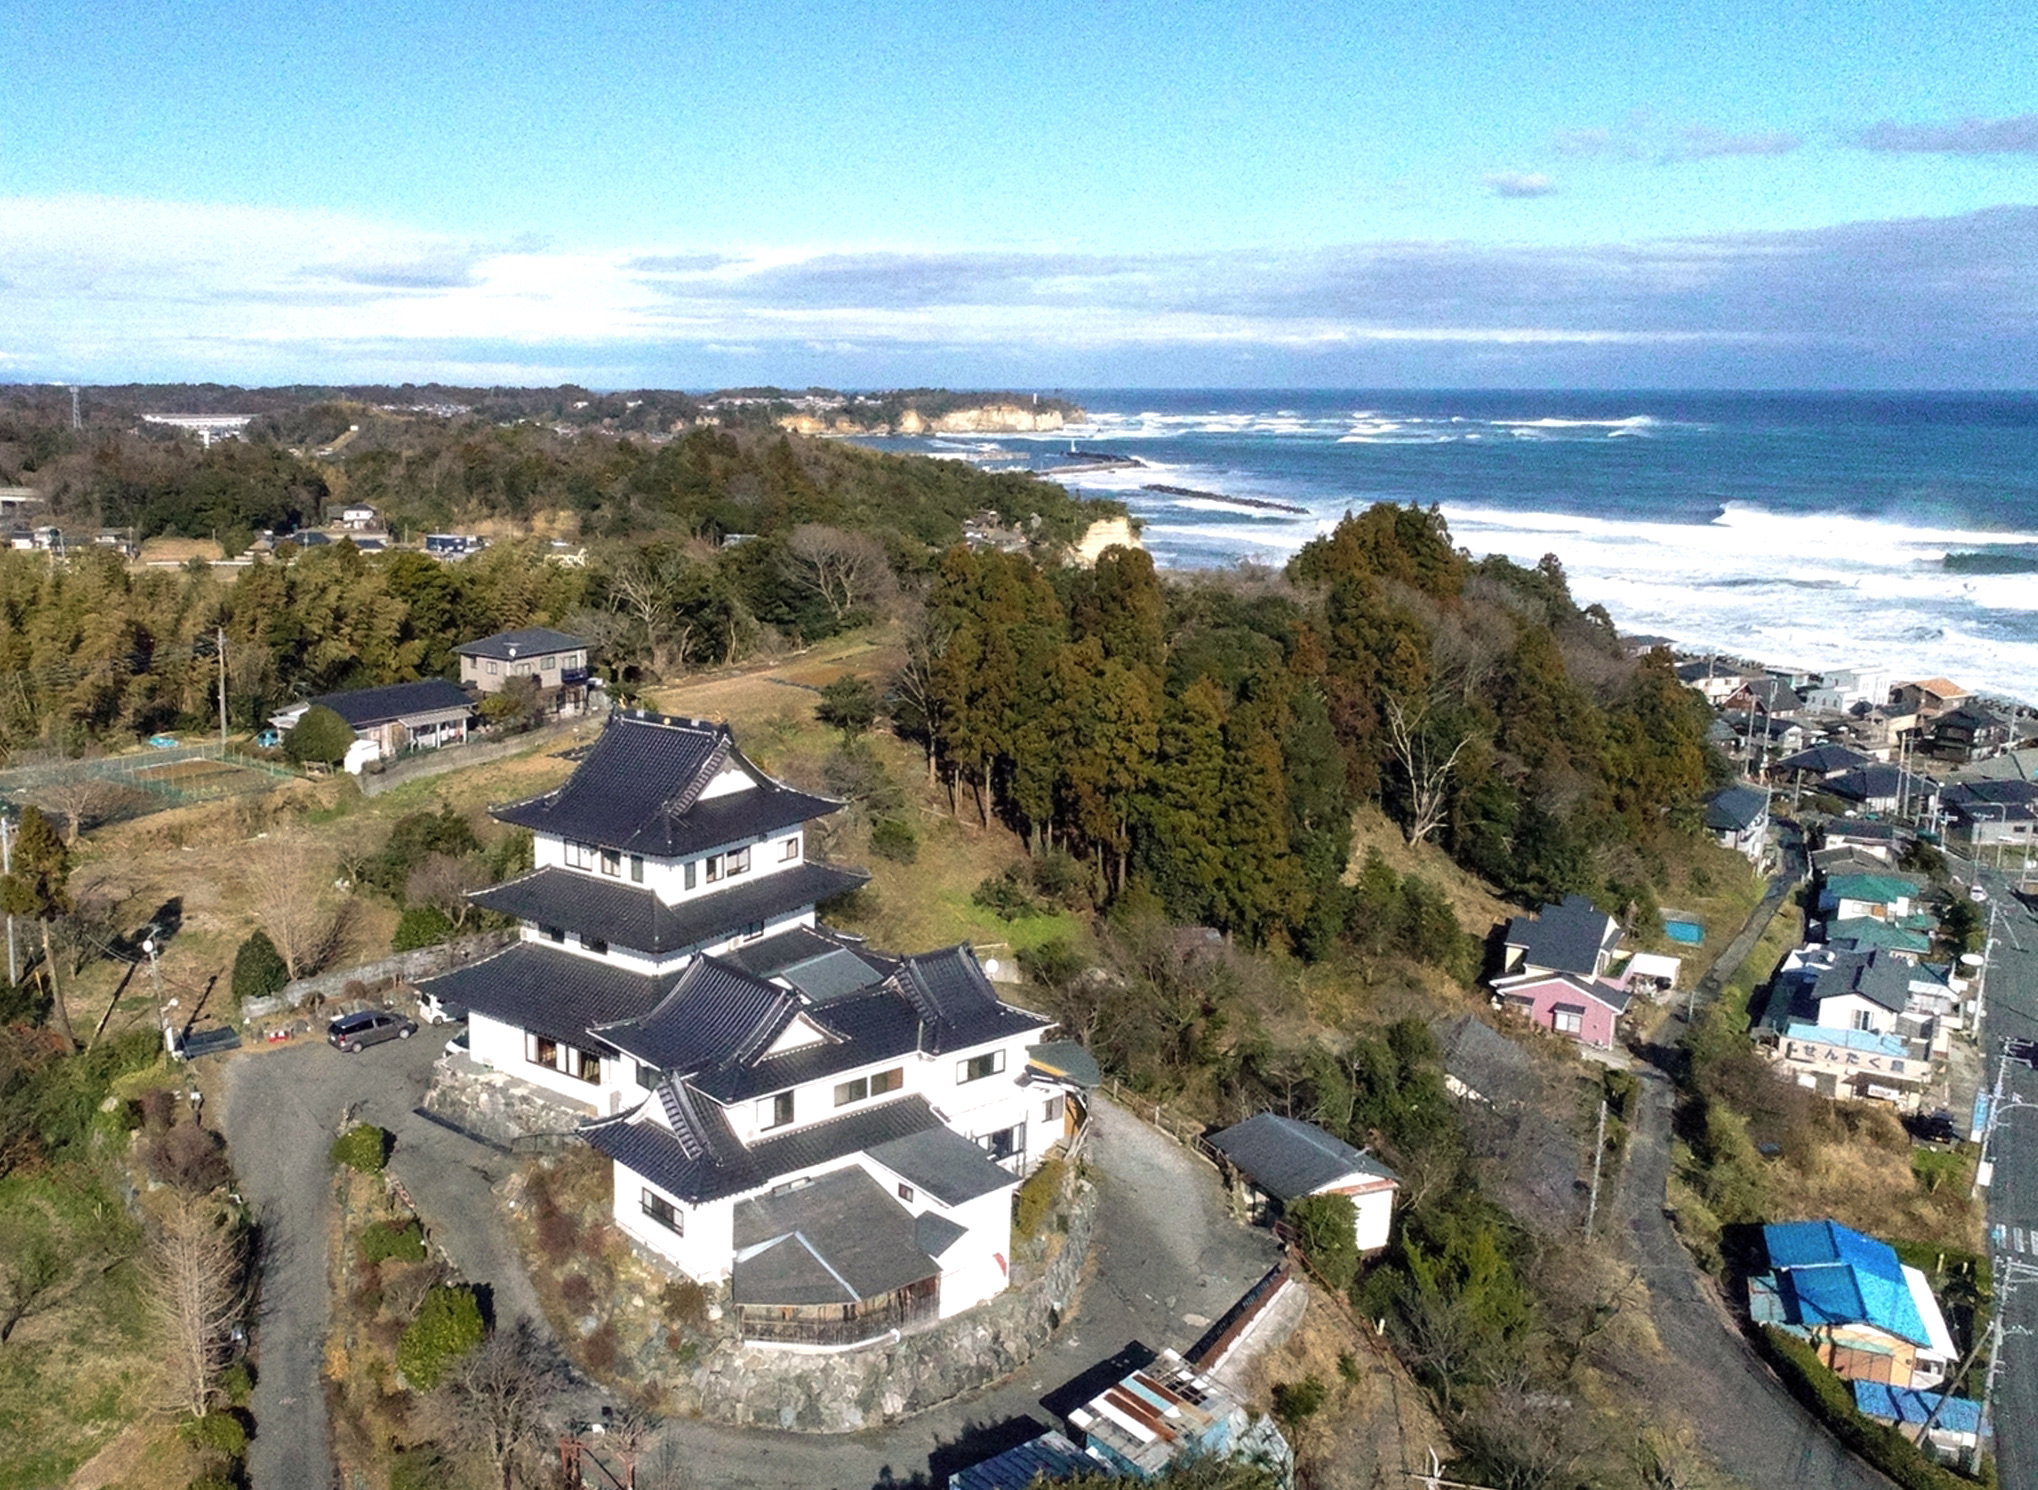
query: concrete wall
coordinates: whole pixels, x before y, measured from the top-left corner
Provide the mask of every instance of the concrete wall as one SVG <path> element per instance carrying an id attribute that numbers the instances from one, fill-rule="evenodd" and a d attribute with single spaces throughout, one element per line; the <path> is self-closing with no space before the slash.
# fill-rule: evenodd
<path id="1" fill-rule="evenodd" d="M 375 991 L 400 982 L 411 982 L 451 970 L 505 948 L 517 938 L 515 932 L 486 932 L 293 981 L 279 995 L 244 1001 L 241 1012 L 244 1018 L 260 1018 L 302 1006 L 314 998 L 339 998 L 349 982 L 359 981 Z"/>

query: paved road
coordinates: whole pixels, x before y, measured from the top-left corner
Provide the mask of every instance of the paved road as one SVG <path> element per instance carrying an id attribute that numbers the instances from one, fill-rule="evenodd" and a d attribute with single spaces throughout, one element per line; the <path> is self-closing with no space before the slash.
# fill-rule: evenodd
<path id="1" fill-rule="evenodd" d="M 1131 1345 L 1186 1347 L 1272 1265 L 1277 1252 L 1269 1235 L 1232 1222 L 1212 1170 L 1130 1116 L 1100 1101 L 1088 1157 L 1100 1207 L 1089 1278 L 1068 1322 L 1045 1351 L 1007 1381 L 897 1425 L 856 1435 L 818 1436 L 732 1429 L 677 1420 L 666 1431 L 698 1490 L 757 1490 L 790 1485 L 854 1489 L 950 1467 L 958 1444 L 1002 1445 L 1019 1418 L 1050 1422 L 1041 1397 Z M 398 1135 L 393 1167 L 462 1274 L 494 1286 L 498 1318 L 539 1314 L 528 1280 L 496 1221 L 491 1187 L 508 1171 L 505 1157 L 415 1115 L 440 1041 L 428 1031 L 419 1039 L 345 1058 L 321 1046 L 247 1053 L 229 1068 L 225 1117 L 244 1187 L 277 1239 L 260 1322 L 261 1377 L 253 1407 L 260 1429 L 249 1459 L 253 1490 L 314 1490 L 329 1483 L 327 1431 L 318 1371 L 326 1322 L 324 1234 L 327 1194 L 325 1150 L 347 1107 Z M 602 1399 L 592 1388 L 572 1392 L 569 1410 L 588 1416 Z"/>
<path id="2" fill-rule="evenodd" d="M 350 1104 L 357 1104 L 356 1116 L 410 1136 L 406 1126 L 431 1127 L 408 1113 L 420 1098 L 441 1041 L 429 1029 L 414 1040 L 375 1047 L 357 1056 L 344 1056 L 321 1043 L 247 1051 L 229 1058 L 221 1122 L 230 1141 L 243 1193 L 261 1218 L 267 1252 L 256 1326 L 258 1382 L 251 1405 L 259 1429 L 250 1449 L 249 1470 L 255 1490 L 319 1490 L 333 1481 L 321 1370 L 328 1321 L 326 1226 L 331 1184 L 326 1152 Z"/>
<path id="3" fill-rule="evenodd" d="M 1996 1136 L 1994 1181 L 1988 1199 L 1988 1223 L 2006 1332 L 1993 1403 L 2000 1484 L 2006 1487 L 2038 1485 L 2038 1279 L 2005 1287 L 2007 1274 L 2023 1266 L 2038 1267 L 2038 1109 L 2016 1108 L 2006 1111 Z M 2038 1039 L 2038 918 L 2010 893 L 2008 879 L 1992 870 L 1980 875 L 1993 898 L 1996 916 L 1983 1015 L 1987 1082 L 1994 1083 L 1999 1042 L 2004 1038 Z M 2038 1104 L 2038 1075 L 2012 1064 L 2007 1091 Z"/>
<path id="4" fill-rule="evenodd" d="M 1730 1320 L 1666 1216 L 1664 1198 L 1670 1164 L 1672 1085 L 1662 1074 L 1642 1067 L 1644 1099 L 1619 1197 L 1620 1219 L 1651 1297 L 1651 1312 L 1661 1344 L 1684 1371 L 1678 1406 L 1689 1415 L 1702 1446 L 1730 1475 L 1759 1488 L 1794 1486 L 1806 1490 L 1892 1490 L 1890 1481 L 1845 1450 L 1788 1394 Z"/>

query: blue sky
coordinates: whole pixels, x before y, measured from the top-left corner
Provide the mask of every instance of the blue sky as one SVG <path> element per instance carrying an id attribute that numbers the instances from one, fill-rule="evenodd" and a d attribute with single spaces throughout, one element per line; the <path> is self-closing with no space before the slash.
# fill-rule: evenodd
<path id="1" fill-rule="evenodd" d="M 1990 387 L 2038 384 L 2038 15 L 2029 4 L 1752 4 L 1063 5 L 984 8 L 821 4 L 67 5 L 17 0 L 0 41 L 0 376 L 22 378 L 419 379 L 636 383 L 1497 384 Z"/>

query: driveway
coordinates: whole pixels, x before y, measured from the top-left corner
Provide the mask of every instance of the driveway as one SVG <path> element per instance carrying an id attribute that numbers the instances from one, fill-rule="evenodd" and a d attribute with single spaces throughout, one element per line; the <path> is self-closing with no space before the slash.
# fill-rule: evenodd
<path id="1" fill-rule="evenodd" d="M 416 1039 L 345 1057 L 321 1045 L 247 1052 L 228 1067 L 223 1118 L 245 1193 L 264 1218 L 272 1244 L 259 1324 L 260 1379 L 252 1406 L 259 1428 L 249 1456 L 253 1490 L 316 1490 L 332 1481 L 320 1369 L 327 1322 L 325 1230 L 329 1185 L 325 1151 L 351 1103 L 355 1120 L 375 1122 L 398 1135 L 393 1165 L 440 1244 L 467 1279 L 493 1286 L 497 1317 L 542 1319 L 527 1276 L 497 1220 L 492 1188 L 510 1171 L 508 1158 L 416 1115 L 442 1040 L 429 1028 Z M 1214 1170 L 1127 1114 L 1099 1100 L 1087 1158 L 1100 1205 L 1087 1280 L 1061 1331 L 1033 1361 L 1005 1381 L 895 1425 L 846 1436 L 799 1435 L 676 1420 L 665 1431 L 687 1466 L 689 1484 L 707 1490 L 775 1490 L 788 1485 L 853 1490 L 948 1467 L 957 1443 L 1002 1445 L 1024 1417 L 1052 1424 L 1041 1397 L 1131 1346 L 1186 1348 L 1278 1259 L 1271 1236 L 1231 1220 Z M 571 1393 L 570 1410 L 589 1416 L 601 1397 L 585 1388 Z"/>
<path id="2" fill-rule="evenodd" d="M 1683 1386 L 1677 1406 L 1691 1419 L 1703 1448 L 1730 1474 L 1754 1487 L 1793 1486 L 1803 1490 L 1893 1490 L 1892 1482 L 1849 1453 L 1787 1393 L 1727 1315 L 1665 1215 L 1665 1194 L 1671 1159 L 1672 1084 L 1658 1072 L 1644 1068 L 1642 1105 L 1619 1198 L 1620 1219 L 1650 1296 L 1651 1315 L 1664 1349 L 1683 1369 Z"/>
<path id="3" fill-rule="evenodd" d="M 355 1118 L 395 1130 L 402 1146 L 426 1142 L 416 1128 L 454 1138 L 410 1113 L 420 1101 L 443 1038 L 428 1027 L 412 1040 L 387 1043 L 348 1057 L 313 1039 L 282 1048 L 248 1050 L 230 1059 L 225 1072 L 221 1124 L 230 1142 L 242 1191 L 262 1221 L 267 1250 L 256 1329 L 258 1381 L 251 1404 L 258 1432 L 250 1447 L 249 1470 L 254 1490 L 319 1490 L 333 1481 L 321 1370 L 328 1321 L 326 1229 L 331 1182 L 326 1152 L 350 1106 Z M 447 1164 L 451 1185 L 460 1185 L 457 1164 Z M 401 1156 L 396 1170 L 404 1176 L 409 1156 Z"/>

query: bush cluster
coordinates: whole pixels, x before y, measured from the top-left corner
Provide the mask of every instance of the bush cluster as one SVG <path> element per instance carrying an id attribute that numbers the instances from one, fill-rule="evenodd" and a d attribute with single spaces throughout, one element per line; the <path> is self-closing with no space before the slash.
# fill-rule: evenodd
<path id="1" fill-rule="evenodd" d="M 477 1300 L 469 1287 L 437 1284 L 428 1293 L 415 1319 L 404 1331 L 397 1348 L 396 1365 L 411 1387 L 427 1391 L 436 1387 L 454 1364 L 483 1341 L 485 1330 Z"/>
<path id="2" fill-rule="evenodd" d="M 335 1140 L 330 1150 L 330 1159 L 337 1166 L 344 1166 L 365 1174 L 378 1174 L 384 1169 L 391 1146 L 392 1135 L 374 1124 L 361 1123 L 349 1129 Z"/>
<path id="3" fill-rule="evenodd" d="M 383 1221 L 367 1228 L 359 1238 L 360 1259 L 366 1266 L 392 1260 L 402 1262 L 423 1262 L 428 1256 L 421 1227 L 415 1219 Z"/>

